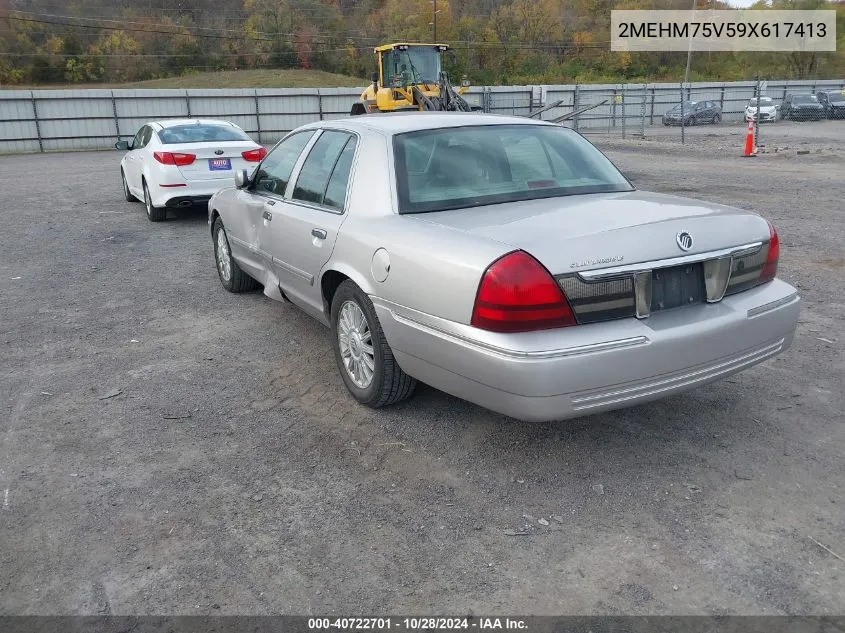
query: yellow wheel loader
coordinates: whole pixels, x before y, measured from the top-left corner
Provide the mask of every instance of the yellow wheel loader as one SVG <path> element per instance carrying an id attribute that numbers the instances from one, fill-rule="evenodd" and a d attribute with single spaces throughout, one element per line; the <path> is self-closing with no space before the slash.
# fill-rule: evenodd
<path id="1" fill-rule="evenodd" d="M 481 110 L 480 106 L 471 105 L 462 96 L 470 84 L 465 79 L 457 90 L 451 84 L 446 73 L 441 70 L 441 55 L 450 48 L 442 44 L 396 43 L 375 47 L 378 63 L 378 73 L 373 74 L 372 83 L 362 94 L 360 100 L 352 106 L 351 115 L 357 115 L 381 112 L 414 111 L 461 111 L 465 112 Z"/>

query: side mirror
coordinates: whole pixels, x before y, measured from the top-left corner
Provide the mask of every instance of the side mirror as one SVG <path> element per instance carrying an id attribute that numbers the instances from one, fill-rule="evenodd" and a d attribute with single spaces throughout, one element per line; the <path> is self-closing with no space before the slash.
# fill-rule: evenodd
<path id="1" fill-rule="evenodd" d="M 127 151 L 131 148 L 128 141 L 121 140 L 116 142 L 114 146 L 116 150 Z"/>
<path id="2" fill-rule="evenodd" d="M 775 104 L 775 109 L 778 110 L 781 108 L 781 105 L 777 104 L 776 106 Z"/>
<path id="3" fill-rule="evenodd" d="M 246 187 L 250 184 L 250 179 L 248 171 L 245 169 L 239 169 L 235 174 L 235 185 L 237 189 L 242 189 Z"/>

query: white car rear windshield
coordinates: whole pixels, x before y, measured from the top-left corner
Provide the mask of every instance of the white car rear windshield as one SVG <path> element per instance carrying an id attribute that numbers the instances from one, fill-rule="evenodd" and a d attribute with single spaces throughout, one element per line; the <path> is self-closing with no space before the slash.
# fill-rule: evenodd
<path id="1" fill-rule="evenodd" d="M 231 126 L 207 124 L 187 124 L 167 127 L 157 132 L 162 144 L 202 143 L 207 142 L 248 141 L 252 139 L 240 129 Z"/>
<path id="2" fill-rule="evenodd" d="M 400 213 L 430 212 L 526 200 L 582 194 L 628 191 L 634 188 L 605 156 L 581 136 L 564 127 L 533 125 L 490 125 L 426 130 L 401 134 L 394 137 L 394 150 Z"/>
<path id="3" fill-rule="evenodd" d="M 769 107 L 773 105 L 773 100 L 768 97 L 761 97 L 760 102 L 760 107 Z M 753 98 L 749 102 L 749 106 L 756 107 L 757 105 L 757 99 Z"/>

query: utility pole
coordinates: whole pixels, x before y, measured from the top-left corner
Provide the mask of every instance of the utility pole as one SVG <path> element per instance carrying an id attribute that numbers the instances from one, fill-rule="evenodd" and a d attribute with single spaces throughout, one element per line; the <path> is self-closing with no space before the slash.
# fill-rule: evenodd
<path id="1" fill-rule="evenodd" d="M 690 69 L 691 58 L 692 36 L 692 29 L 690 25 L 690 35 L 688 43 L 688 53 L 684 78 L 685 85 L 688 81 L 688 77 Z M 691 23 L 695 17 L 696 4 L 696 0 L 693 0 L 691 12 Z"/>

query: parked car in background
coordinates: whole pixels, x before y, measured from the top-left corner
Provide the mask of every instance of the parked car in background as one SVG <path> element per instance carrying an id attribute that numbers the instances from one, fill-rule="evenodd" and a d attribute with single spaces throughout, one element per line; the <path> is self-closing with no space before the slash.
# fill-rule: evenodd
<path id="1" fill-rule="evenodd" d="M 663 123 L 665 126 L 674 125 L 681 125 L 682 121 L 687 126 L 701 124 L 714 124 L 719 123 L 722 119 L 722 112 L 718 104 L 714 101 L 688 101 L 682 107 L 680 103 L 667 111 L 663 116 Z"/>
<path id="2" fill-rule="evenodd" d="M 586 139 L 569 128 L 521 117 L 450 113 L 397 113 L 318 122 L 298 128 L 276 145 L 253 174 L 237 172 L 236 186 L 219 191 L 209 202 L 209 223 L 218 275 L 225 290 L 240 292 L 262 285 L 267 296 L 291 302 L 329 327 L 337 368 L 351 395 L 366 406 L 380 407 L 410 397 L 417 380 L 490 409 L 523 420 L 557 420 L 623 407 L 674 394 L 740 371 L 780 353 L 792 342 L 801 304 L 795 288 L 776 278 L 780 240 L 773 226 L 755 213 L 706 202 L 639 191 Z"/>
<path id="3" fill-rule="evenodd" d="M 808 93 L 803 93 L 799 94 L 789 94 L 785 97 L 781 106 L 781 113 L 784 120 L 802 121 L 811 120 L 820 120 L 825 118 L 826 114 L 824 108 L 815 95 Z"/>
<path id="4" fill-rule="evenodd" d="M 824 109 L 827 118 L 834 119 L 845 118 L 845 89 L 839 90 L 820 91 L 815 93 L 818 100 Z"/>
<path id="5" fill-rule="evenodd" d="M 231 122 L 208 119 L 181 119 L 148 122 L 141 127 L 131 142 L 118 141 L 114 148 L 127 151 L 121 161 L 120 168 L 124 196 L 127 201 L 142 200 L 145 204 L 147 216 L 153 222 L 165 220 L 168 208 L 183 207 L 207 202 L 213 194 L 223 187 L 231 185 L 234 173 L 238 170 L 257 165 L 266 154 L 266 149 L 257 144 L 239 127 Z"/>
<path id="6" fill-rule="evenodd" d="M 775 122 L 778 117 L 778 112 L 779 106 L 776 106 L 771 97 L 760 96 L 759 110 L 760 122 Z M 752 121 L 756 118 L 758 111 L 758 105 L 756 97 L 749 100 L 745 110 L 745 118 L 746 122 Z"/>

